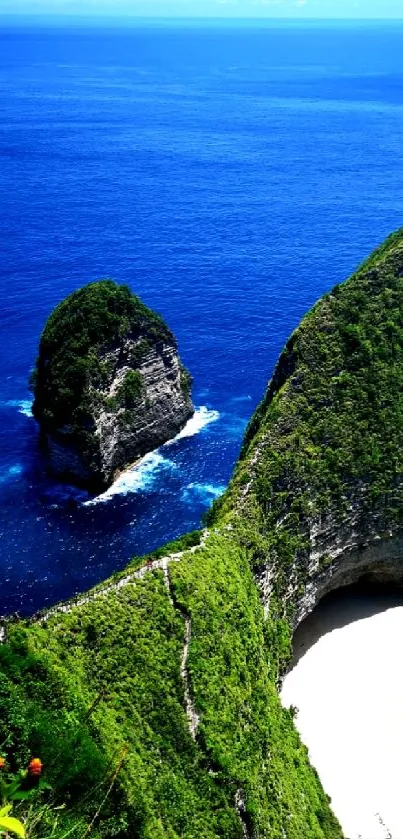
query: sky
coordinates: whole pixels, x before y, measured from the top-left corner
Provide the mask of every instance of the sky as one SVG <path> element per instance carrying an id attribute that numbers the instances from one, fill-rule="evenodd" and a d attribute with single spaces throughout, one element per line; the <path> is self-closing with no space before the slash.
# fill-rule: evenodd
<path id="1" fill-rule="evenodd" d="M 82 15 L 95 17 L 106 16 L 120 17 L 124 16 L 145 17 L 170 17 L 281 18 L 297 18 L 301 19 L 314 18 L 356 18 L 360 19 L 373 18 L 403 18 L 403 0 L 0 0 L 0 15 Z"/>

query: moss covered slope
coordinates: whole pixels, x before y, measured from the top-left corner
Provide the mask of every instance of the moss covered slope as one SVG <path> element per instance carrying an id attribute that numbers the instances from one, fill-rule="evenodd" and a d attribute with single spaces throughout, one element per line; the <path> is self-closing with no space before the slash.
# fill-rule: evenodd
<path id="1" fill-rule="evenodd" d="M 280 706 L 277 687 L 290 653 L 291 619 L 310 579 L 312 535 L 331 517 L 334 527 L 343 526 L 353 510 L 360 538 L 370 540 L 372 532 L 398 531 L 401 526 L 403 343 L 403 233 L 396 234 L 345 284 L 324 297 L 302 322 L 282 354 L 267 393 L 249 427 L 240 461 L 228 491 L 212 512 L 209 532 L 180 544 L 134 566 L 64 611 L 53 611 L 34 624 L 9 624 L 6 643 L 0 646 L 0 736 L 16 765 L 34 750 L 42 756 L 57 800 L 68 803 L 60 818 L 79 837 L 93 821 L 91 835 L 129 839 L 341 839 L 341 831 L 295 729 L 291 713 Z M 270 578 L 270 595 L 264 612 L 256 579 L 264 568 Z M 324 553 L 314 561 L 325 569 L 334 561 Z"/>
<path id="2" fill-rule="evenodd" d="M 241 839 L 245 836 L 266 839 L 340 839 L 341 834 L 315 772 L 310 768 L 305 747 L 301 744 L 289 712 L 281 708 L 276 688 L 279 661 L 289 653 L 289 635 L 286 625 L 266 621 L 245 552 L 226 534 L 212 533 L 201 547 L 168 564 L 169 590 L 162 571 L 154 571 L 68 612 L 51 615 L 44 624 L 8 626 L 8 643 L 0 648 L 2 687 L 0 699 L 0 736 L 9 739 L 9 755 L 22 760 L 29 750 L 41 755 L 58 800 L 67 802 L 68 810 L 61 815 L 65 827 L 79 823 L 72 835 L 80 837 L 103 802 L 115 769 L 119 768 L 115 783 L 100 811 L 91 835 L 150 839 Z M 200 718 L 195 741 L 190 734 L 185 701 L 185 679 Z M 184 676 L 183 665 L 187 624 L 192 634 Z"/>

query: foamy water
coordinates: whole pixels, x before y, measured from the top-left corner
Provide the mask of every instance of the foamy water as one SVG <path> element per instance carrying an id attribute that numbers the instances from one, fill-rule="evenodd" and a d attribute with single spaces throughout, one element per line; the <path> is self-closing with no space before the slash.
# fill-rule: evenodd
<path id="1" fill-rule="evenodd" d="M 8 407 L 12 407 L 17 408 L 20 413 L 28 417 L 32 417 L 32 400 L 8 400 L 2 403 Z"/>
<path id="2" fill-rule="evenodd" d="M 146 455 L 134 466 L 124 471 L 112 485 L 106 491 L 95 498 L 84 502 L 84 506 L 88 506 L 109 501 L 112 497 L 149 490 L 163 470 L 175 470 L 177 466 L 174 460 L 169 458 L 164 453 L 175 442 L 184 438 L 193 436 L 201 432 L 205 427 L 219 419 L 219 412 L 200 406 L 178 435 L 158 449 Z M 224 490 L 220 487 L 217 494 L 214 489 L 213 495 L 214 498 Z"/>
<path id="3" fill-rule="evenodd" d="M 169 446 L 176 441 L 187 437 L 191 437 L 203 430 L 205 427 L 219 419 L 220 415 L 218 411 L 208 409 L 206 406 L 202 406 L 197 409 L 193 415 L 188 421 L 182 430 L 170 441 L 165 445 Z"/>
<path id="4" fill-rule="evenodd" d="M 122 473 L 119 477 L 106 491 L 95 498 L 84 502 L 84 506 L 89 506 L 101 502 L 106 502 L 117 495 L 124 495 L 135 492 L 145 491 L 151 487 L 159 473 L 163 470 L 170 470 L 176 468 L 174 462 L 164 457 L 158 450 L 145 455 L 138 464 L 130 469 Z"/>
<path id="5" fill-rule="evenodd" d="M 299 709 L 295 721 L 304 743 L 308 746 L 311 761 L 318 771 L 325 789 L 332 799 L 332 806 L 348 839 L 403 839 L 403 669 L 400 664 L 401 640 L 403 636 L 403 600 L 399 606 L 386 600 L 363 597 L 336 602 L 325 611 L 314 614 L 298 632 L 295 654 L 303 655 L 285 679 L 281 695 L 284 706 L 294 705 Z M 351 622 L 338 628 L 332 626 L 345 620 Z M 328 633 L 316 640 L 321 631 Z"/>

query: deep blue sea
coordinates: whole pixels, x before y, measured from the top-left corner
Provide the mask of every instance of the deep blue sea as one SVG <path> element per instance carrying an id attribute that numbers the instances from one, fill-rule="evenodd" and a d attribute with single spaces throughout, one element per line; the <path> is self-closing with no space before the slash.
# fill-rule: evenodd
<path id="1" fill-rule="evenodd" d="M 25 614 L 90 587 L 129 560 L 200 524 L 202 514 L 228 483 L 247 421 L 263 393 L 281 347 L 302 316 L 321 294 L 346 277 L 387 234 L 403 223 L 403 24 L 233 24 L 141 23 L 118 27 L 28 26 L 21 22 L 0 29 L 1 359 L 0 378 L 0 613 L 19 611 Z M 194 378 L 194 401 L 199 410 L 187 435 L 156 452 L 107 497 L 90 504 L 72 489 L 51 482 L 43 472 L 27 382 L 44 322 L 54 306 L 73 289 L 102 276 L 125 282 L 150 306 L 161 313 L 178 338 L 181 356 Z"/>

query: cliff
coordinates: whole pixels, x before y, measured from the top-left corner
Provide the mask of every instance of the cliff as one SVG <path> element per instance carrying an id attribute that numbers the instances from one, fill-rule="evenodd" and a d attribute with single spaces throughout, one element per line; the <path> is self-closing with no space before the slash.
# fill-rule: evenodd
<path id="1" fill-rule="evenodd" d="M 41 337 L 36 368 L 33 378 L 35 398 L 32 412 L 39 423 L 50 469 L 55 474 L 96 491 L 108 486 L 119 471 L 176 435 L 193 413 L 190 391 L 191 378 L 179 360 L 175 338 L 159 316 L 150 310 L 125 286 L 120 286 L 108 279 L 88 285 L 72 294 L 57 307 L 48 320 Z"/>
<path id="2" fill-rule="evenodd" d="M 279 705 L 278 686 L 289 661 L 293 628 L 328 589 L 368 574 L 397 583 L 402 579 L 403 368 L 403 231 L 390 238 L 351 279 L 322 298 L 293 334 L 280 358 L 268 390 L 248 428 L 242 453 L 227 493 L 213 506 L 207 531 L 189 535 L 150 556 L 134 560 L 127 569 L 71 603 L 61 605 L 29 622 L 8 623 L 0 650 L 0 735 L 10 760 L 18 767 L 29 749 L 41 755 L 54 791 L 54 802 L 68 804 L 58 815 L 60 826 L 71 835 L 145 839 L 341 839 L 341 830 L 293 723 L 292 713 Z"/>
<path id="3" fill-rule="evenodd" d="M 345 284 L 337 286 L 320 300 L 295 331 L 281 355 L 266 395 L 248 427 L 241 456 L 229 491 L 221 506 L 220 516 L 229 520 L 241 513 L 243 530 L 255 575 L 259 581 L 266 610 L 272 601 L 280 601 L 294 627 L 307 615 L 322 596 L 338 586 L 354 583 L 363 575 L 375 582 L 402 583 L 403 575 L 403 230 L 392 235 Z"/>

